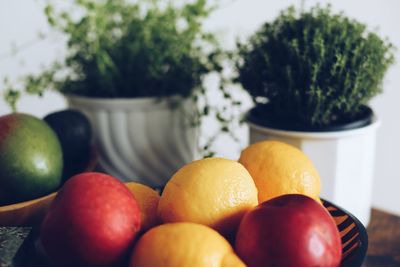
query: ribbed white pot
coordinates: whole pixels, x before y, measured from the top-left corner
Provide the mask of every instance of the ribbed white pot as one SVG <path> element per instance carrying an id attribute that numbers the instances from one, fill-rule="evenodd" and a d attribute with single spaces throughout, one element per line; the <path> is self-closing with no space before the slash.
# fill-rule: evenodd
<path id="1" fill-rule="evenodd" d="M 73 96 L 67 96 L 69 107 L 80 110 L 88 116 L 93 128 L 96 146 L 98 151 L 100 168 L 123 181 L 137 181 L 152 186 L 161 186 L 165 184 L 174 172 L 184 164 L 199 158 L 198 145 L 198 128 L 189 125 L 187 113 L 193 112 L 193 105 L 186 103 L 179 107 L 173 109 L 167 99 L 151 98 L 111 99 L 90 98 Z"/>
<path id="2" fill-rule="evenodd" d="M 276 140 L 288 143 L 297 147 L 310 157 L 319 172 L 322 183 L 322 197 L 346 209 L 352 213 L 367 227 L 370 219 L 374 166 L 376 133 L 379 123 L 375 118 L 373 123 L 361 128 L 350 130 L 331 132 L 303 132 L 279 130 L 266 127 L 251 123 L 249 123 L 250 129 L 250 143 L 254 143 L 262 140 Z"/>

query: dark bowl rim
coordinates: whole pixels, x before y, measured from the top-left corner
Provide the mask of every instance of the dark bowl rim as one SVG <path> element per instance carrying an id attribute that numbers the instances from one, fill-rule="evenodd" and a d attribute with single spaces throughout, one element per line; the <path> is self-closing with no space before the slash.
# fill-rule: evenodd
<path id="1" fill-rule="evenodd" d="M 359 235 L 360 245 L 353 253 L 353 254 L 346 258 L 342 261 L 340 266 L 343 267 L 352 267 L 361 266 L 365 259 L 368 248 L 368 234 L 366 229 L 359 219 L 350 212 L 343 208 L 329 201 L 322 198 L 321 199 L 321 200 L 331 206 L 335 207 L 343 212 L 350 217 L 355 224 L 357 228 Z"/>

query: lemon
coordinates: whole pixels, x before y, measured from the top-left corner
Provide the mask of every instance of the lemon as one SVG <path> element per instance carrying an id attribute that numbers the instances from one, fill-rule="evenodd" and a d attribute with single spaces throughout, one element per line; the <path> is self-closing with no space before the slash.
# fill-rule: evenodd
<path id="1" fill-rule="evenodd" d="M 141 213 L 141 231 L 145 231 L 158 224 L 159 224 L 159 221 L 157 213 L 157 208 L 160 197 L 156 191 L 149 187 L 145 185 L 138 183 L 134 182 L 130 182 L 125 184 L 128 188 L 133 194 L 139 205 Z"/>
<path id="2" fill-rule="evenodd" d="M 139 240 L 134 249 L 130 262 L 130 267 L 180 267 L 184 266 L 189 267 L 245 267 L 245 265 L 234 252 L 230 244 L 218 233 L 209 227 L 192 223 L 171 223 L 158 226 L 145 233 Z"/>
<path id="3" fill-rule="evenodd" d="M 251 145 L 242 151 L 239 162 L 245 166 L 253 178 L 258 190 L 258 198 L 260 203 L 275 197 L 286 194 L 301 194 L 306 195 L 318 201 L 321 187 L 319 174 L 310 159 L 300 150 L 290 145 L 276 141 L 263 141 Z"/>
<path id="4" fill-rule="evenodd" d="M 239 162 L 221 158 L 208 158 L 189 163 L 178 170 L 167 184 L 161 196 L 158 208 L 158 213 L 163 222 L 190 222 L 202 224 L 209 226 L 226 235 L 230 234 L 237 229 L 239 223 L 244 213 L 258 204 L 257 195 L 257 190 L 253 180 L 248 171 Z"/>

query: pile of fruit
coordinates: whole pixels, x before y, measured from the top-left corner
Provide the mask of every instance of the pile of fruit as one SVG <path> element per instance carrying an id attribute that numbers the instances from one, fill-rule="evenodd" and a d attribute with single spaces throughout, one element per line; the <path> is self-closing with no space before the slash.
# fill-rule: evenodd
<path id="1" fill-rule="evenodd" d="M 118 266 L 141 267 L 243 267 L 293 266 L 298 267 L 320 266 L 332 267 L 340 265 L 342 247 L 338 230 L 333 219 L 321 204 L 319 197 L 321 184 L 319 176 L 311 161 L 299 150 L 289 145 L 274 141 L 264 141 L 251 145 L 243 150 L 239 161 L 217 158 L 209 158 L 191 162 L 177 171 L 166 185 L 161 194 L 149 187 L 136 183 L 123 184 L 117 179 L 106 174 L 92 172 L 80 173 L 67 180 L 59 191 L 41 225 L 39 241 L 50 263 L 54 266 L 69 267 L 114 267 Z M 11 134 L 16 126 L 26 128 L 28 123 L 17 124 L 13 121 L 6 123 L 0 118 L 0 140 L 7 136 L 9 144 L 0 141 L 0 172 L 8 172 L 18 155 L 9 155 L 5 161 L 4 153 L 12 146 L 18 146 L 18 134 Z M 61 151 L 61 146 L 54 145 L 57 149 L 50 152 L 53 156 L 39 166 L 54 166 L 55 162 L 62 165 L 62 159 L 54 156 Z M 52 144 L 55 134 L 45 127 L 38 131 L 48 144 Z M 35 137 L 28 149 L 37 150 L 42 145 Z M 0 200 L 10 201 L 12 197 L 0 188 Z M 57 167 L 57 173 L 61 177 L 61 168 Z M 7 179 L 18 177 L 18 172 Z M 42 191 L 52 190 L 50 186 Z"/>

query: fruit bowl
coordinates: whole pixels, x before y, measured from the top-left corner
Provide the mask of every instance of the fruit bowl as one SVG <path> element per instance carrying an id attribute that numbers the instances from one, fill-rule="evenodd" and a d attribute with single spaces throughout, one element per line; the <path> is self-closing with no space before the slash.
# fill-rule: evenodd
<path id="1" fill-rule="evenodd" d="M 350 213 L 343 209 L 328 201 L 322 200 L 324 206 L 329 212 L 334 219 L 339 230 L 342 242 L 343 251 L 343 255 L 340 267 L 357 267 L 361 266 L 366 255 L 368 244 L 368 236 L 365 228 L 359 220 Z M 49 264 L 44 254 L 39 241 L 38 240 L 38 229 L 34 228 L 25 240 L 18 251 L 14 260 L 14 267 L 56 267 Z"/>

